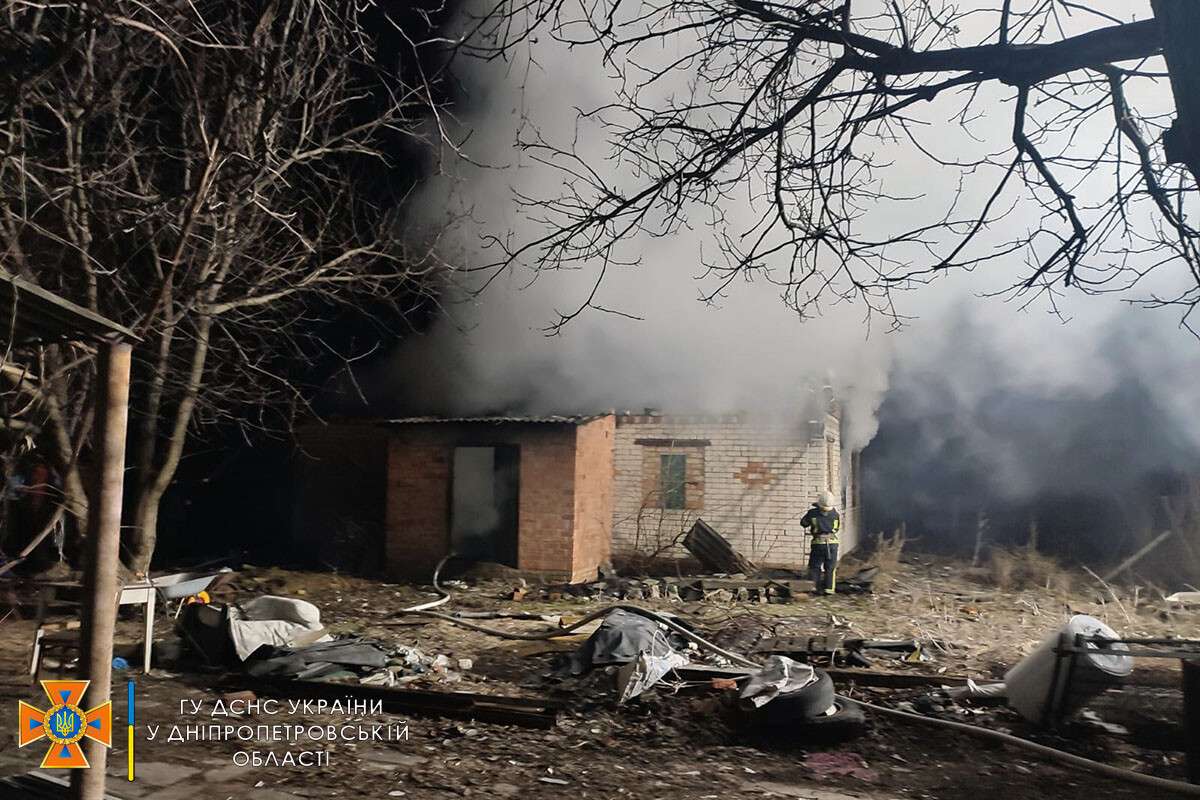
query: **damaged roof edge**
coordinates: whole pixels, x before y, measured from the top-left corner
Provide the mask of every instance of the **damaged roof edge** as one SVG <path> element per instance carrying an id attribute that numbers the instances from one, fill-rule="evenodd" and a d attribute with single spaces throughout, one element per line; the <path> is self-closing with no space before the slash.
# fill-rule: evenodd
<path id="1" fill-rule="evenodd" d="M 613 411 L 584 415 L 505 416 L 451 417 L 428 416 L 388 419 L 381 421 L 388 425 L 455 423 L 466 424 L 497 424 L 524 423 L 547 424 L 568 424 L 579 425 L 613 415 Z"/>

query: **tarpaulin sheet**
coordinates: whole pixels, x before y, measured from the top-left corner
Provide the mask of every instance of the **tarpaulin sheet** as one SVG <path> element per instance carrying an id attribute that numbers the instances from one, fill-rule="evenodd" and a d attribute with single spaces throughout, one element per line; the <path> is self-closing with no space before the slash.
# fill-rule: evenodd
<path id="1" fill-rule="evenodd" d="M 229 630 L 236 654 L 243 662 L 256 650 L 264 645 L 284 647 L 303 634 L 321 630 L 320 613 L 317 607 L 307 601 L 283 597 L 265 595 L 253 599 L 230 609 Z M 323 642 L 332 641 L 332 637 L 326 636 L 317 641 Z"/>

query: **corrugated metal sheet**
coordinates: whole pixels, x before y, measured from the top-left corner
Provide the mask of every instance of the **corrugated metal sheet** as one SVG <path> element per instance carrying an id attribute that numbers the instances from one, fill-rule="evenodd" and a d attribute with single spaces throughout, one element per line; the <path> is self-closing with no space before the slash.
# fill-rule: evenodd
<path id="1" fill-rule="evenodd" d="M 22 344 L 118 338 L 135 342 L 139 338 L 130 330 L 102 316 L 62 298 L 52 292 L 0 269 L 0 342 Z"/>
<path id="2" fill-rule="evenodd" d="M 473 424 L 506 424 L 519 423 L 526 424 L 530 423 L 539 424 L 582 424 L 606 416 L 605 414 L 592 414 L 590 415 L 555 415 L 533 416 L 491 416 L 469 417 L 445 417 L 433 416 L 413 417 L 384 420 L 386 424 L 396 425 L 446 423 Z"/>

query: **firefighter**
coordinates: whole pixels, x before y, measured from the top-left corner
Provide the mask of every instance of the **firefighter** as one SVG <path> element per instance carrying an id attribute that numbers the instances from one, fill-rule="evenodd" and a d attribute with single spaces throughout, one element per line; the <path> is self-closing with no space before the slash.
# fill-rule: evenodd
<path id="1" fill-rule="evenodd" d="M 811 539 L 809 567 L 815 595 L 829 595 L 835 593 L 836 567 L 838 559 L 838 534 L 841 522 L 839 513 L 835 508 L 835 498 L 831 491 L 822 491 L 811 509 L 802 517 L 801 526 L 809 531 Z"/>

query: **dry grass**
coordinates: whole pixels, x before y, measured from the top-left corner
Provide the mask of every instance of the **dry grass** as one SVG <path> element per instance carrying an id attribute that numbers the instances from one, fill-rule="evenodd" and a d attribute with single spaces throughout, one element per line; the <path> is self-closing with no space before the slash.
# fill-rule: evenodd
<path id="1" fill-rule="evenodd" d="M 990 565 L 990 581 L 1002 591 L 1036 589 L 1042 589 L 1055 594 L 1070 593 L 1072 586 L 1072 576 L 1055 559 L 1042 553 L 1032 544 L 1023 547 L 1007 549 L 994 547 L 991 552 Z"/>
<path id="2" fill-rule="evenodd" d="M 890 538 L 882 532 L 878 533 L 870 553 L 866 559 L 866 565 L 879 568 L 879 573 L 875 580 L 875 592 L 886 591 L 892 584 L 900 571 L 902 550 L 905 544 L 905 536 L 904 531 L 897 529 Z"/>
<path id="3" fill-rule="evenodd" d="M 1014 588 L 1014 577 L 1020 557 L 1011 551 L 999 548 L 993 548 L 991 552 L 990 565 L 990 582 L 1003 591 L 1007 591 Z"/>

